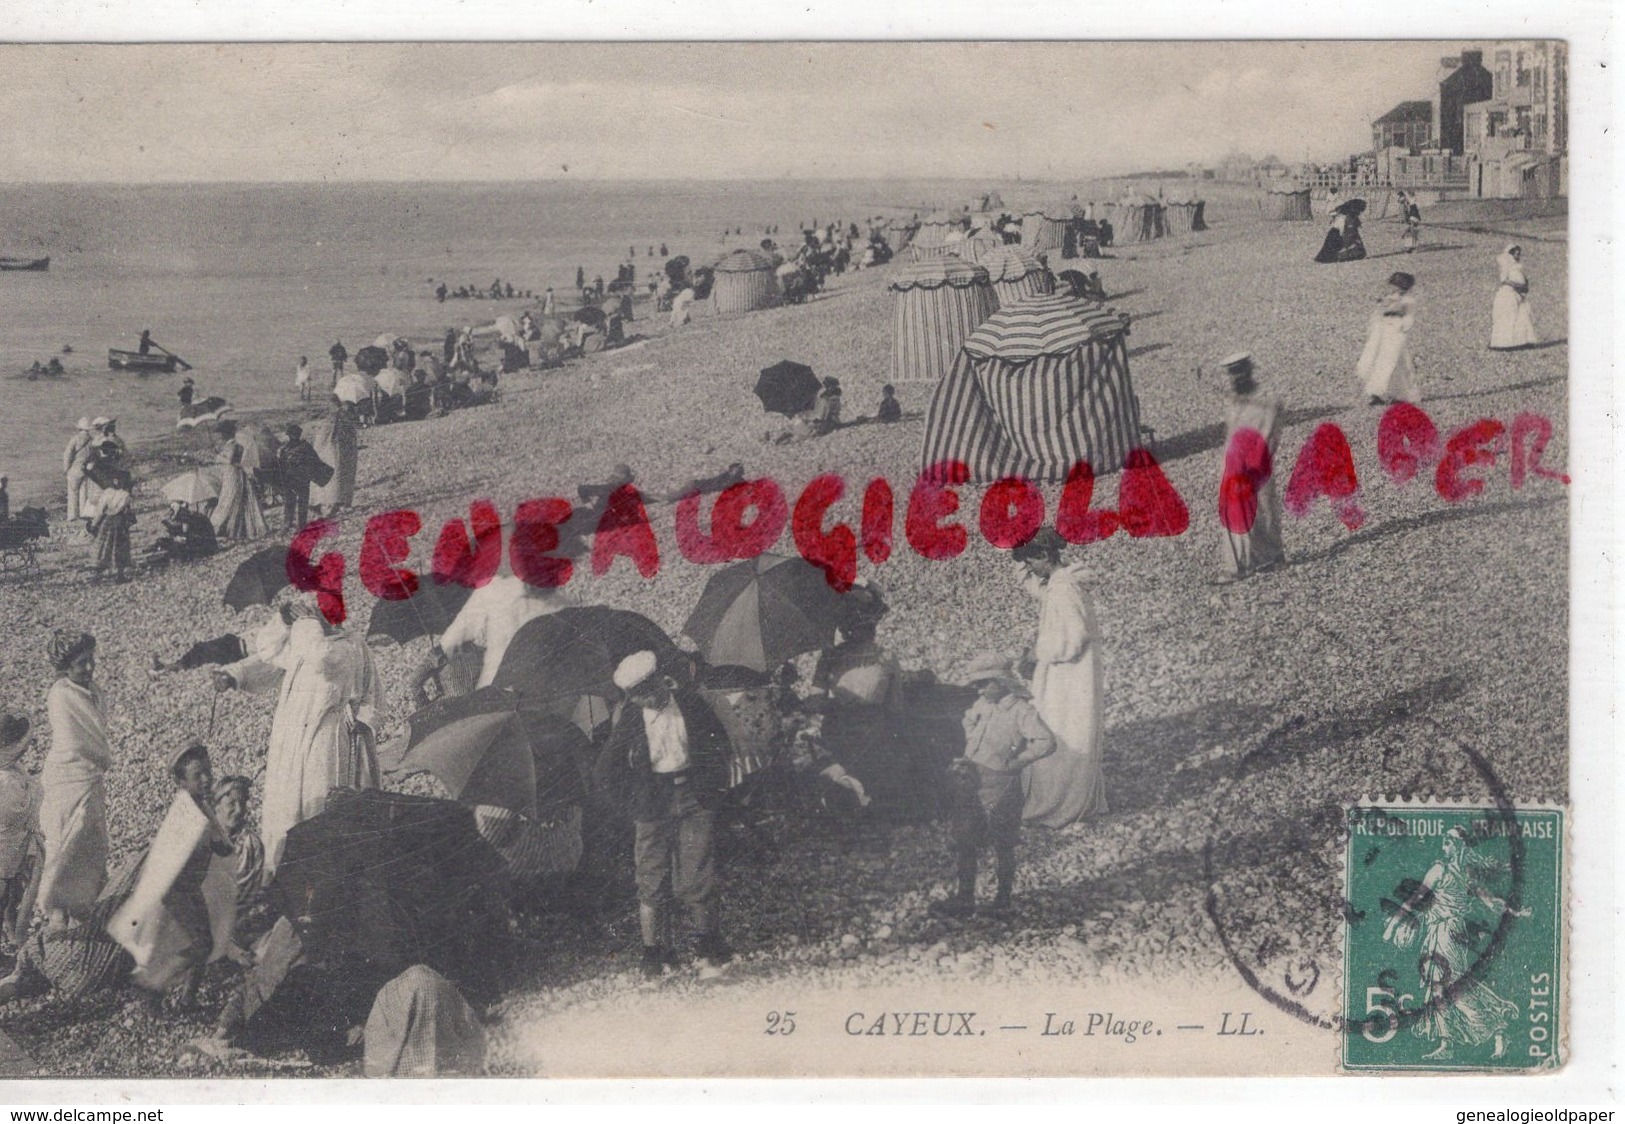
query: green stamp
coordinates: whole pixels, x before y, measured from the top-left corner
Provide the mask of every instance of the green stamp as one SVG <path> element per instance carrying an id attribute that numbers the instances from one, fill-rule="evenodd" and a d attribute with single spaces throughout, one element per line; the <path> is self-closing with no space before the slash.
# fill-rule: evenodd
<path id="1" fill-rule="evenodd" d="M 1345 933 L 1343 1066 L 1350 1070 L 1524 1070 L 1559 1066 L 1563 915 L 1562 872 L 1563 819 L 1561 811 L 1400 805 L 1350 808 L 1346 869 L 1348 896 Z"/>

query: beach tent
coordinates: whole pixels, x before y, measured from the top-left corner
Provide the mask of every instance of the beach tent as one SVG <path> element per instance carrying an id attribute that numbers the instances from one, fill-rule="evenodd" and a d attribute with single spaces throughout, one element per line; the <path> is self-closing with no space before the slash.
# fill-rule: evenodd
<path id="1" fill-rule="evenodd" d="M 1068 229 L 1075 229 L 1075 222 L 1082 218 L 1082 209 L 1076 203 L 1069 202 L 1026 212 L 1021 216 L 1021 247 L 1031 255 L 1043 254 L 1052 251 L 1064 251 L 1069 241 L 1067 235 Z"/>
<path id="2" fill-rule="evenodd" d="M 1180 199 L 1168 199 L 1164 201 L 1164 217 L 1166 233 L 1170 236 L 1207 230 L 1205 219 L 1205 201 L 1193 197 Z"/>
<path id="3" fill-rule="evenodd" d="M 898 264 L 887 286 L 894 293 L 895 315 L 891 382 L 898 383 L 938 380 L 950 368 L 964 340 L 999 307 L 986 268 L 961 258 L 943 257 Z"/>
<path id="4" fill-rule="evenodd" d="M 1030 297 L 1047 295 L 1054 290 L 1054 281 L 1046 266 L 1028 253 L 1014 246 L 1006 246 L 1001 243 L 977 255 L 975 262 L 987 270 L 1000 307 Z"/>
<path id="5" fill-rule="evenodd" d="M 1015 474 L 1037 482 L 1064 480 L 1075 461 L 1087 460 L 1098 475 L 1117 472 L 1139 440 L 1139 407 L 1130 379 L 1127 346 L 1127 317 L 1059 294 L 1016 302 L 998 311 L 968 338 L 948 374 L 936 388 L 928 412 L 921 464 L 928 473 L 950 459 L 967 463 L 972 481 L 989 482 Z"/>
<path id="6" fill-rule="evenodd" d="M 720 314 L 747 312 L 768 307 L 776 301 L 778 290 L 772 260 L 760 252 L 747 249 L 738 249 L 722 258 L 716 265 L 711 297 L 715 310 Z"/>
<path id="7" fill-rule="evenodd" d="M 948 252 L 947 245 L 948 233 L 957 228 L 948 215 L 935 215 L 922 220 L 908 244 L 909 254 L 912 260 L 918 261 L 943 256 Z"/>
<path id="8" fill-rule="evenodd" d="M 1119 201 L 1116 206 L 1113 221 L 1115 243 L 1121 244 L 1150 241 L 1164 236 L 1166 232 L 1165 209 L 1159 201 L 1149 196 L 1129 196 Z"/>
<path id="9" fill-rule="evenodd" d="M 979 261 L 981 256 L 995 248 L 1005 246 L 1002 237 L 987 226 L 983 225 L 972 229 L 963 240 L 952 246 L 953 252 L 974 261 Z"/>
<path id="10" fill-rule="evenodd" d="M 1268 189 L 1263 196 L 1262 206 L 1265 219 L 1275 221 L 1310 221 L 1314 218 L 1311 203 L 1310 192 L 1307 187 L 1289 186 Z"/>

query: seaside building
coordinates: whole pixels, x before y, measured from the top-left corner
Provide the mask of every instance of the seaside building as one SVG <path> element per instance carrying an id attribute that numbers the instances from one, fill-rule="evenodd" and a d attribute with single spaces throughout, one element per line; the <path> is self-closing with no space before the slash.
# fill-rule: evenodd
<path id="1" fill-rule="evenodd" d="M 1485 46 L 1491 80 L 1487 96 L 1463 106 L 1463 145 L 1469 158 L 1468 187 L 1472 196 L 1489 198 L 1546 197 L 1567 194 L 1567 45 L 1560 41 L 1499 41 Z"/>
<path id="2" fill-rule="evenodd" d="M 1435 111 L 1434 132 L 1440 149 L 1458 156 L 1464 155 L 1464 112 L 1467 105 L 1491 98 L 1493 91 L 1493 76 L 1482 64 L 1484 52 L 1477 50 L 1464 50 L 1456 57 L 1440 59 L 1439 95 L 1433 106 Z"/>
<path id="3" fill-rule="evenodd" d="M 1374 150 L 1378 152 L 1399 149 L 1410 155 L 1416 155 L 1431 144 L 1434 112 L 1432 102 L 1423 100 L 1410 100 L 1402 102 L 1372 123 Z"/>
<path id="4" fill-rule="evenodd" d="M 1566 194 L 1567 49 L 1561 41 L 1528 40 L 1475 44 L 1439 61 L 1436 94 L 1429 100 L 1405 100 L 1373 122 L 1370 164 L 1361 161 L 1354 183 L 1369 177 L 1377 184 L 1484 198 L 1545 197 Z M 1324 177 L 1316 177 L 1316 186 L 1325 186 Z"/>

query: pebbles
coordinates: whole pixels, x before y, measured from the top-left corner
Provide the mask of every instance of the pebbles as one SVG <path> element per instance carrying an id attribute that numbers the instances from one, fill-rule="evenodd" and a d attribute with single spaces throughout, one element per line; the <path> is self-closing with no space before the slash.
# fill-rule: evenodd
<path id="1" fill-rule="evenodd" d="M 1518 798 L 1566 798 L 1567 492 L 1546 480 L 1512 493 L 1501 458 L 1481 499 L 1448 506 L 1422 477 L 1401 488 L 1379 469 L 1375 412 L 1361 405 L 1352 373 L 1370 308 L 1393 261 L 1313 265 L 1315 230 L 1291 224 L 1228 224 L 1216 205 L 1217 226 L 1187 259 L 1177 239 L 1101 263 L 1106 286 L 1136 319 L 1131 366 L 1143 417 L 1159 434 L 1158 458 L 1191 511 L 1192 530 L 1175 540 L 1110 539 L 1073 552 L 1089 563 L 1105 661 L 1108 815 L 1065 832 L 1025 831 L 1013 920 L 946 922 L 925 916 L 928 901 L 948 896 L 953 860 L 942 828 L 878 825 L 782 840 L 777 863 L 747 859 L 724 866 L 724 925 L 742 957 L 727 986 L 793 996 L 802 989 L 978 976 L 1117 980 L 1230 970 L 1202 907 L 1212 878 L 1228 922 L 1252 944 L 1287 931 L 1292 958 L 1335 959 L 1338 838 L 1326 815 L 1372 791 L 1471 796 L 1483 785 L 1451 738 L 1476 749 Z M 758 368 L 789 357 L 842 380 L 847 417 L 871 413 L 889 373 L 891 306 L 883 271 L 833 279 L 830 297 L 667 334 L 656 320 L 637 375 L 591 380 L 617 366 L 613 352 L 552 373 L 506 377 L 501 405 L 364 433 L 358 512 L 326 546 L 350 557 L 352 613 L 364 628 L 369 600 L 354 577 L 365 514 L 411 506 L 424 517 L 412 565 L 424 570 L 439 524 L 489 497 L 507 517 L 524 497 L 567 495 L 626 460 L 651 496 L 738 462 L 795 495 L 817 473 L 842 472 L 849 492 L 825 522 L 856 522 L 863 483 L 884 475 L 897 493 L 896 543 L 886 564 L 859 563 L 893 605 L 879 638 L 909 666 L 946 673 L 986 647 L 1016 652 L 1034 638 L 1038 614 L 1000 553 L 973 531 L 980 491 L 962 488 L 960 519 L 972 525 L 971 546 L 956 560 L 930 563 L 911 552 L 901 531 L 924 421 L 853 426 L 800 445 L 761 446 L 764 417 L 750 389 Z M 24 585 L 0 578 L 0 622 L 9 646 L 0 706 L 29 715 L 46 744 L 44 644 L 53 627 L 84 627 L 100 637 L 98 680 L 109 697 L 117 761 L 108 779 L 114 852 L 123 859 L 150 840 L 170 796 L 163 763 L 178 742 L 207 734 L 212 697 L 204 671 L 147 680 L 147 659 L 260 620 L 221 608 L 217 594 L 246 549 L 107 588 L 64 566 Z M 1263 385 L 1286 403 L 1278 479 L 1315 425 L 1337 422 L 1353 446 L 1367 522 L 1352 534 L 1322 504 L 1284 526 L 1291 567 L 1217 592 L 1203 583 L 1213 572 L 1223 400 L 1191 378 L 1191 367 L 1243 346 L 1258 358 Z M 1566 348 L 1494 356 L 1485 351 L 1496 239 L 1441 230 L 1442 248 L 1414 256 L 1423 306 L 1412 338 L 1429 412 L 1444 433 L 1477 417 L 1543 413 L 1558 427 L 1544 462 L 1565 466 Z M 528 1020 L 543 1011 L 635 1009 L 699 986 L 691 971 L 639 992 L 633 925 L 612 913 L 615 927 L 551 917 L 526 922 L 549 953 L 516 982 L 491 1033 L 494 1072 L 510 1072 Z M 73 1008 L 45 999 L 0 1008 L 0 1024 L 51 1074 L 163 1076 L 209 1019 L 152 1018 L 108 997 Z M 672 536 L 672 506 L 650 502 L 662 567 L 649 581 L 620 559 L 602 577 L 580 562 L 569 595 L 638 610 L 676 633 L 713 569 L 684 562 Z M 217 772 L 260 776 L 272 707 L 268 698 L 221 695 L 210 743 Z M 1548 241 L 1531 254 L 1538 325 L 1555 336 L 1566 319 L 1564 247 Z M 385 738 L 405 730 L 408 672 L 426 642 L 377 650 L 389 702 Z M 924 414 L 930 387 L 901 386 L 905 414 Z M 1096 505 L 1115 502 L 1115 478 L 1102 478 Z M 1369 245 L 1381 254 L 1389 227 L 1371 223 Z M 196 1075 L 231 1072 L 202 1058 Z"/>

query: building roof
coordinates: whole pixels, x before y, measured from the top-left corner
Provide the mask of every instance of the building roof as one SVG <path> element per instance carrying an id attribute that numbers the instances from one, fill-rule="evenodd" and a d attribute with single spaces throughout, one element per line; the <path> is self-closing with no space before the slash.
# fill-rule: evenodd
<path id="1" fill-rule="evenodd" d="M 1432 102 L 1424 100 L 1404 101 L 1375 121 L 1374 125 L 1396 124 L 1425 121 L 1432 122 Z"/>

